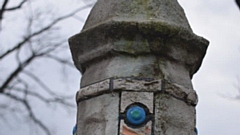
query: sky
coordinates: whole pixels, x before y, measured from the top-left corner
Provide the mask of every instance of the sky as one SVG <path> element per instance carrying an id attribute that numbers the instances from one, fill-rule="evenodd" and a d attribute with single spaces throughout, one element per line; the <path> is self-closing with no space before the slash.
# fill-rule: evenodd
<path id="1" fill-rule="evenodd" d="M 200 69 L 194 76 L 192 81 L 194 88 L 197 92 L 199 100 L 197 107 L 197 127 L 200 135 L 240 135 L 240 100 L 234 100 L 234 97 L 240 94 L 236 86 L 240 86 L 240 38 L 240 11 L 233 0 L 178 0 L 185 12 L 194 33 L 209 40 L 210 42 L 207 52 Z M 72 111 L 70 114 L 62 113 L 61 109 L 56 112 L 48 112 L 49 123 L 59 135 L 64 135 L 71 134 L 72 127 L 75 123 L 76 117 L 75 118 L 76 112 Z M 67 71 L 69 79 L 65 80 L 68 85 L 66 86 L 60 85 L 59 82 L 50 82 L 55 83 L 57 89 L 74 93 L 79 89 L 80 75 L 77 70 L 73 71 Z M 69 37 L 81 31 L 83 23 L 76 19 L 72 18 L 60 24 L 64 27 L 66 37 Z M 65 12 L 69 11 L 69 6 L 73 9 L 81 6 L 82 2 L 68 2 L 65 0 L 60 0 L 57 2 L 51 1 Z M 17 132 L 22 135 L 26 135 L 24 133 L 29 132 L 27 128 L 23 126 L 19 126 L 22 129 L 14 128 L 16 130 L 10 131 L 4 130 L 4 134 L 13 135 Z M 90 10 L 90 9 L 87 9 L 77 15 L 85 20 Z M 50 77 L 58 73 L 45 73 L 46 79 L 54 79 Z M 41 117 L 45 118 L 47 116 L 43 112 Z M 54 69 L 55 64 L 52 64 L 52 72 Z M 56 76 L 58 77 L 62 79 L 61 76 Z M 12 127 L 15 127 L 14 123 Z"/>
<path id="2" fill-rule="evenodd" d="M 210 41 L 210 44 L 200 70 L 194 75 L 193 81 L 194 89 L 198 92 L 199 101 L 197 108 L 197 125 L 200 135 L 239 135 L 240 131 L 239 127 L 240 123 L 240 100 L 233 100 L 233 98 L 239 94 L 236 86 L 239 85 L 238 78 L 240 75 L 240 62 L 239 64 L 240 56 L 240 11 L 233 0 L 196 0 L 192 1 L 186 0 L 178 0 L 184 9 L 190 24 L 193 30 L 196 34 L 204 37 Z"/>

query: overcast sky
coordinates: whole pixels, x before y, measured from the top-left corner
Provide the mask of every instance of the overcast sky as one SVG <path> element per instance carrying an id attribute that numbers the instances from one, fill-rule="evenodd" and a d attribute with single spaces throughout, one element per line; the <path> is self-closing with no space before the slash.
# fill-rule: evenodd
<path id="1" fill-rule="evenodd" d="M 199 102 L 197 106 L 197 127 L 199 131 L 199 135 L 240 135 L 240 100 L 232 100 L 231 97 L 237 96 L 238 92 L 236 87 L 233 85 L 239 84 L 239 90 L 240 88 L 240 80 L 238 84 L 237 76 L 240 78 L 240 24 L 240 11 L 233 0 L 178 0 L 184 9 L 191 26 L 193 30 L 197 35 L 202 36 L 209 40 L 210 44 L 202 65 L 199 71 L 194 75 L 193 82 L 194 88 L 197 92 L 199 97 Z M 57 123 L 62 123 L 62 127 L 56 127 L 57 132 L 61 135 L 71 134 L 72 127 L 75 121 L 75 112 L 71 113 L 72 117 L 68 117 L 62 118 L 54 115 L 56 112 L 50 115 L 56 119 L 50 121 L 52 124 Z M 75 19 L 72 19 L 62 24 L 69 26 L 65 28 L 67 36 L 70 36 L 81 31 L 82 25 L 83 24 Z M 80 75 L 77 72 L 70 75 L 71 81 L 67 82 L 71 85 L 69 88 L 74 93 L 79 87 L 79 79 Z M 66 8 L 65 11 L 69 8 L 66 4 L 70 7 L 78 7 L 72 3 L 67 3 L 63 0 L 59 0 L 58 3 L 60 7 Z M 86 10 L 80 14 L 82 18 L 86 18 L 90 10 Z M 20 135 L 25 135 L 24 132 Z M 8 135 L 14 135 L 9 133 Z"/>
<path id="2" fill-rule="evenodd" d="M 233 86 L 237 84 L 237 76 L 240 76 L 240 11 L 233 0 L 179 0 L 184 9 L 194 32 L 199 35 L 204 37 L 210 41 L 210 44 L 206 55 L 203 62 L 202 66 L 193 79 L 193 83 L 199 97 L 199 102 L 197 106 L 197 125 L 200 135 L 240 135 L 240 101 L 232 100 L 230 98 L 238 95 L 238 90 Z"/>

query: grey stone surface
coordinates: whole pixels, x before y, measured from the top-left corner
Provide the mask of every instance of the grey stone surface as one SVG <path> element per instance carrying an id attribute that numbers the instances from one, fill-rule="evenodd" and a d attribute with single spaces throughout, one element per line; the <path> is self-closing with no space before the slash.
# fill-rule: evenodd
<path id="1" fill-rule="evenodd" d="M 97 95 L 108 92 L 109 91 L 109 87 L 110 79 L 106 79 L 106 80 L 101 81 L 97 83 L 90 85 L 80 89 L 77 94 L 76 96 L 76 100 L 77 102 L 80 98 L 87 97 Z"/>
<path id="2" fill-rule="evenodd" d="M 164 91 L 171 95 L 175 97 L 183 100 L 187 103 L 191 105 L 197 105 L 198 101 L 198 97 L 197 96 L 196 91 L 191 88 L 187 88 L 182 86 L 178 84 L 165 81 Z"/>
<path id="3" fill-rule="evenodd" d="M 138 80 L 130 78 L 116 78 L 114 79 L 113 80 L 113 84 L 112 91 L 116 91 L 141 92 L 158 92 L 163 91 L 162 89 L 169 94 L 183 100 L 191 105 L 196 105 L 198 101 L 198 97 L 197 96 L 196 91 L 191 88 L 187 88 L 183 86 L 176 83 L 173 83 L 165 80 L 164 83 L 164 88 L 162 88 L 162 80 Z M 101 81 L 85 87 L 81 88 L 77 94 L 76 98 L 76 102 L 77 101 L 91 97 L 92 97 L 106 93 L 110 93 L 111 92 L 110 87 L 110 79 L 106 79 L 106 80 Z"/>
<path id="4" fill-rule="evenodd" d="M 135 91 L 139 92 L 142 91 L 146 92 L 149 91 L 147 92 L 161 91 L 161 87 L 162 83 L 160 82 L 163 80 L 153 80 L 149 81 L 141 80 L 128 79 L 124 79 L 118 78 L 120 79 L 114 79 L 114 89 L 118 90 L 127 91 Z"/>
<path id="5" fill-rule="evenodd" d="M 103 79 L 113 77 L 145 77 L 152 78 L 156 76 L 162 76 L 161 73 L 154 73 L 155 68 L 157 68 L 152 65 L 153 64 L 155 60 L 155 56 L 143 56 L 135 57 L 135 58 L 122 55 L 118 56 L 120 57 L 109 57 L 109 58 L 92 63 L 90 67 L 86 69 L 86 70 L 82 77 L 81 84 L 82 85 L 88 84 L 90 82 L 96 82 Z"/>
<path id="6" fill-rule="evenodd" d="M 118 131 L 118 127 L 119 107 L 119 94 L 117 93 L 109 93 L 111 94 L 106 94 L 78 103 L 77 127 L 77 135 L 117 135 Z"/>
<path id="7" fill-rule="evenodd" d="M 138 128 L 133 128 L 129 127 L 125 124 L 123 120 L 121 120 L 120 127 L 120 135 L 152 135 L 152 123 L 150 120 L 145 126 Z"/>
<path id="8" fill-rule="evenodd" d="M 147 0 L 149 1 L 143 0 L 137 0 L 133 1 L 125 0 L 98 0 L 98 1 L 91 12 L 84 27 L 84 31 L 85 29 L 89 29 L 92 27 L 110 20 L 120 19 L 121 20 L 125 19 L 129 20 L 146 21 L 157 21 L 179 26 L 190 30 L 190 27 L 188 23 L 183 10 L 179 5 L 177 1 L 178 0 Z"/>
<path id="9" fill-rule="evenodd" d="M 135 102 L 141 103 L 147 106 L 151 114 L 152 112 L 153 114 L 153 101 L 154 99 L 153 94 L 154 96 L 153 92 L 122 92 L 121 97 L 121 112 L 124 112 L 127 106 L 128 106 L 133 103 L 137 103 Z"/>
<path id="10" fill-rule="evenodd" d="M 75 65 L 81 72 L 83 74 L 81 82 L 81 86 L 85 86 L 111 77 L 133 77 L 140 78 L 144 77 L 149 78 L 170 80 L 172 82 L 191 88 L 191 84 L 190 79 L 200 66 L 208 45 L 208 41 L 194 34 L 189 26 L 183 11 L 177 2 L 177 0 L 152 0 L 148 1 L 142 0 L 133 1 L 125 0 L 99 0 L 93 9 L 88 19 L 82 32 L 69 39 L 70 47 Z"/>
<path id="11" fill-rule="evenodd" d="M 118 125 L 119 106 L 122 112 L 128 104 L 135 102 L 143 102 L 155 113 L 154 132 L 155 135 L 194 135 L 195 119 L 196 116 L 194 107 L 197 103 L 197 95 L 193 88 L 191 81 L 193 74 L 197 72 L 205 55 L 209 42 L 205 39 L 194 34 L 189 25 L 184 12 L 176 0 L 98 0 L 91 12 L 82 31 L 69 39 L 70 48 L 75 65 L 82 74 L 81 85 L 81 89 L 76 96 L 77 100 L 81 98 L 90 97 L 90 99 L 85 100 L 78 103 L 78 126 L 77 135 L 118 135 L 118 126 L 122 126 L 120 133 L 125 129 L 122 122 Z M 112 93 L 109 93 L 109 78 L 115 78 L 114 85 Z M 122 100 L 120 105 L 118 92 L 122 92 Z M 143 78 L 150 78 L 154 81 L 139 81 Z M 119 79 L 121 78 L 137 78 L 138 80 Z M 153 104 L 151 99 L 153 96 L 151 92 L 155 92 Z M 160 80 L 167 80 L 163 85 Z"/>
<path id="12" fill-rule="evenodd" d="M 107 79 L 93 84 L 82 88 L 78 91 L 76 97 L 76 101 L 78 101 L 82 99 L 86 99 L 87 98 L 92 97 L 103 94 L 104 93 L 111 93 L 109 92 L 115 91 L 126 91 L 145 92 L 152 92 L 161 91 L 161 80 L 153 80 L 149 81 L 143 80 L 136 80 L 128 78 L 115 78 L 117 79 L 113 79 L 112 90 L 112 91 L 110 89 L 110 79 Z"/>
<path id="13" fill-rule="evenodd" d="M 157 94 L 155 97 L 155 127 L 154 131 L 155 135 L 196 135 L 194 131 L 196 119 L 196 114 L 195 107 L 191 106 L 184 102 L 174 98 L 173 97 L 166 94 Z"/>

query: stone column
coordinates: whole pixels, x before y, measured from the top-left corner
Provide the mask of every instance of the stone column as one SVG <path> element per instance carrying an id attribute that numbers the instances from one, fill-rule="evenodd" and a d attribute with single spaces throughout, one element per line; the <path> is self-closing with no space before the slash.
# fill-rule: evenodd
<path id="1" fill-rule="evenodd" d="M 75 35 L 69 39 L 70 48 L 74 62 L 77 68 L 82 74 L 81 85 L 76 97 L 78 106 L 77 123 L 77 135 L 195 135 L 196 114 L 195 107 L 197 104 L 197 95 L 192 85 L 191 79 L 193 75 L 200 67 L 208 46 L 207 40 L 194 34 L 189 25 L 184 12 L 176 0 L 98 0 L 91 12 L 81 32 Z"/>

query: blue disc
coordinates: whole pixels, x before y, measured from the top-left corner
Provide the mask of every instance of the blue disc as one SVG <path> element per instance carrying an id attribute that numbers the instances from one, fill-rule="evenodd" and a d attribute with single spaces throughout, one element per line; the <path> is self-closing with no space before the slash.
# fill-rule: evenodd
<path id="1" fill-rule="evenodd" d="M 145 110 L 141 107 L 137 106 L 133 106 L 135 107 L 132 107 L 127 110 L 127 115 L 126 113 L 127 119 L 130 123 L 134 125 L 138 125 L 142 124 L 145 120 L 146 118 L 146 114 Z"/>

